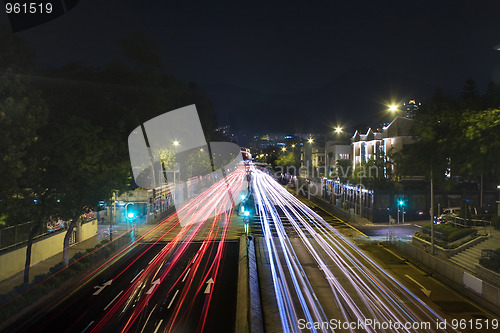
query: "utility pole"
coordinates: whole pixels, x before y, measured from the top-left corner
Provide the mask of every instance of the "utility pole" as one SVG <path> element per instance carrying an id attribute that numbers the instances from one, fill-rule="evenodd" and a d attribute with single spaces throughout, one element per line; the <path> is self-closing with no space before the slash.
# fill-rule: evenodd
<path id="1" fill-rule="evenodd" d="M 434 208 L 433 210 L 434 205 L 433 176 L 432 167 L 431 165 L 430 179 L 430 183 L 431 201 L 430 213 L 431 217 L 431 253 L 433 256 L 435 252 L 435 248 L 434 229 Z"/>
<path id="2" fill-rule="evenodd" d="M 115 219 L 116 200 L 116 193 L 113 189 L 112 198 L 112 212 L 110 220 L 109 235 L 110 233 L 110 243 L 112 240 L 112 225 Z"/>

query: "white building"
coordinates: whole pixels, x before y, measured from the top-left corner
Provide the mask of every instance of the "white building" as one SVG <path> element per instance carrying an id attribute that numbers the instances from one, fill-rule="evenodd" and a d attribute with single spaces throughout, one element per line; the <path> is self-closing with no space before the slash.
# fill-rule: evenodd
<path id="1" fill-rule="evenodd" d="M 352 138 L 353 170 L 362 162 L 368 162 L 369 160 L 384 157 L 390 159 L 392 154 L 401 150 L 405 145 L 414 143 L 416 139 L 415 128 L 415 121 L 409 118 L 397 116 L 388 126 L 383 128 L 381 132 L 375 132 L 370 128 L 366 134 L 360 134 L 357 130 Z M 385 175 L 389 176 L 394 173 L 394 164 L 389 164 L 388 169 L 385 170 Z"/>

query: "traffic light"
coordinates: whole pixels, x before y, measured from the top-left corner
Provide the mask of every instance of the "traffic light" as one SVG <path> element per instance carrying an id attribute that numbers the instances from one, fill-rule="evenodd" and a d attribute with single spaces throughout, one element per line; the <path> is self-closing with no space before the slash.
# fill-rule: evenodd
<path id="1" fill-rule="evenodd" d="M 135 210 L 132 208 L 129 207 L 135 205 L 132 203 L 127 203 L 125 207 L 125 215 L 126 217 L 129 221 L 134 219 L 136 217 Z"/>

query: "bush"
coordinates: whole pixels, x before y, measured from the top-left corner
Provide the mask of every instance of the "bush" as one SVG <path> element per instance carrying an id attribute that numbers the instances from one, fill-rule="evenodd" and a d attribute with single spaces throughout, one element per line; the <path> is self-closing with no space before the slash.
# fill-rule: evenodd
<path id="1" fill-rule="evenodd" d="M 50 268 L 49 271 L 52 274 L 54 274 L 58 272 L 59 271 L 64 268 L 64 263 L 61 262 L 57 264 Z"/>
<path id="2" fill-rule="evenodd" d="M 459 229 L 453 231 L 449 234 L 448 235 L 447 240 L 448 242 L 452 242 L 460 239 L 470 235 L 472 234 L 476 234 L 477 232 L 477 230 L 473 229 Z"/>
<path id="3" fill-rule="evenodd" d="M 48 278 L 49 274 L 38 274 L 40 275 L 36 275 L 33 280 L 31 284 L 34 285 L 40 283 L 46 279 Z"/>

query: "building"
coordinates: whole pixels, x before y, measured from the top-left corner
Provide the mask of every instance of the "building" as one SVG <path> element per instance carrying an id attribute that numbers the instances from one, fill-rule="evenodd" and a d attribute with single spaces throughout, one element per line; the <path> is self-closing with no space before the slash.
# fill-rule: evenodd
<path id="1" fill-rule="evenodd" d="M 406 103 L 403 103 L 403 110 L 404 117 L 409 118 L 413 118 L 421 105 L 421 103 L 418 103 L 414 100 L 410 100 Z"/>
<path id="2" fill-rule="evenodd" d="M 336 172 L 336 165 L 338 160 L 350 160 L 351 162 L 353 149 L 351 145 L 343 144 L 337 141 L 327 141 L 325 145 L 325 163 L 328 174 L 328 176 L 333 176 Z M 342 176 L 341 174 L 337 176 Z M 347 169 L 346 172 L 347 175 Z"/>
<path id="3" fill-rule="evenodd" d="M 352 138 L 353 170 L 358 167 L 360 163 L 367 162 L 372 159 L 385 158 L 389 160 L 391 155 L 401 150 L 406 145 L 416 142 L 415 125 L 415 121 L 408 117 L 400 117 L 398 116 L 388 125 L 384 127 L 378 132 L 374 132 L 370 127 L 366 134 L 360 134 L 357 130 Z M 388 163 L 384 171 L 385 176 L 390 177 L 395 171 L 394 164 Z"/>

